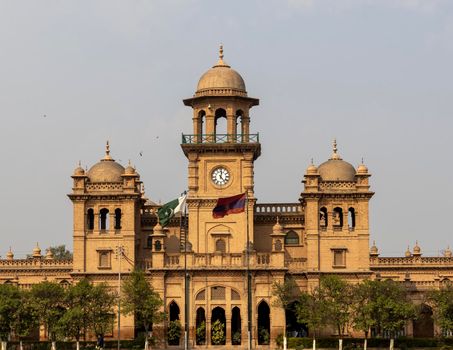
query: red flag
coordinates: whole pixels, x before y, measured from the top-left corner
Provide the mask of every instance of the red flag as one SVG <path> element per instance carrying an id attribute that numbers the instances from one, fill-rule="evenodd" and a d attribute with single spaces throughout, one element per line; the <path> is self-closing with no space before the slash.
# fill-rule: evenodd
<path id="1" fill-rule="evenodd" d="M 230 197 L 223 198 L 219 198 L 215 207 L 213 210 L 213 218 L 222 218 L 228 214 L 239 213 L 244 212 L 245 208 L 246 196 L 245 192 L 241 194 Z"/>

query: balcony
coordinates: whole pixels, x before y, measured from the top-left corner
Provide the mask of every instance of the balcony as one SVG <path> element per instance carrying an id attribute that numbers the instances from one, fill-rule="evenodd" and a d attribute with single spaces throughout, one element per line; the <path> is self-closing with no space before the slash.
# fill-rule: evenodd
<path id="1" fill-rule="evenodd" d="M 182 134 L 182 144 L 212 144 L 233 143 L 238 144 L 259 143 L 259 133 L 255 134 Z"/>

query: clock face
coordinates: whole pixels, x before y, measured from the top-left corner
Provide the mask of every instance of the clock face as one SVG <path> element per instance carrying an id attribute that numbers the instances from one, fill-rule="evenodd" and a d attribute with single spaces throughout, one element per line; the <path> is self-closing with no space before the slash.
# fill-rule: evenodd
<path id="1" fill-rule="evenodd" d="M 228 183 L 230 176 L 229 171 L 222 167 L 217 167 L 219 168 L 214 169 L 212 173 L 211 178 L 214 184 L 222 186 Z"/>

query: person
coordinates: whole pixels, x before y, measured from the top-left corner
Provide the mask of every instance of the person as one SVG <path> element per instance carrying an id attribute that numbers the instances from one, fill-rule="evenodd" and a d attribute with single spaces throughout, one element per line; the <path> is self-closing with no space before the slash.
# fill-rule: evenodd
<path id="1" fill-rule="evenodd" d="M 102 334 L 99 334 L 97 340 L 97 344 L 96 348 L 99 349 L 103 349 L 104 347 L 104 339 Z"/>

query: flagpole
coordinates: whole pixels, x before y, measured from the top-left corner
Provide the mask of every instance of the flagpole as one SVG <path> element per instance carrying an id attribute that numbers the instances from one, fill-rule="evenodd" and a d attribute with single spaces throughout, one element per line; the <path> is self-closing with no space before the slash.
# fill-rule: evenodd
<path id="1" fill-rule="evenodd" d="M 247 309 L 248 319 L 247 346 L 248 350 L 251 350 L 251 345 L 252 339 L 251 335 L 252 325 L 252 313 L 251 306 L 252 302 L 251 293 L 251 283 L 250 264 L 250 260 L 249 251 L 250 247 L 249 230 L 249 208 L 248 189 L 246 192 L 246 240 L 247 238 L 246 247 L 246 261 L 247 267 L 246 265 L 247 271 L 246 269 L 247 275 Z"/>
<path id="2" fill-rule="evenodd" d="M 181 216 L 181 225 L 184 231 L 184 297 L 185 315 L 184 338 L 184 350 L 188 350 L 188 335 L 189 317 L 188 290 L 189 284 L 187 270 L 187 234 L 188 228 L 186 208 L 186 203 Z M 188 192 L 184 191 L 184 195 Z"/>

